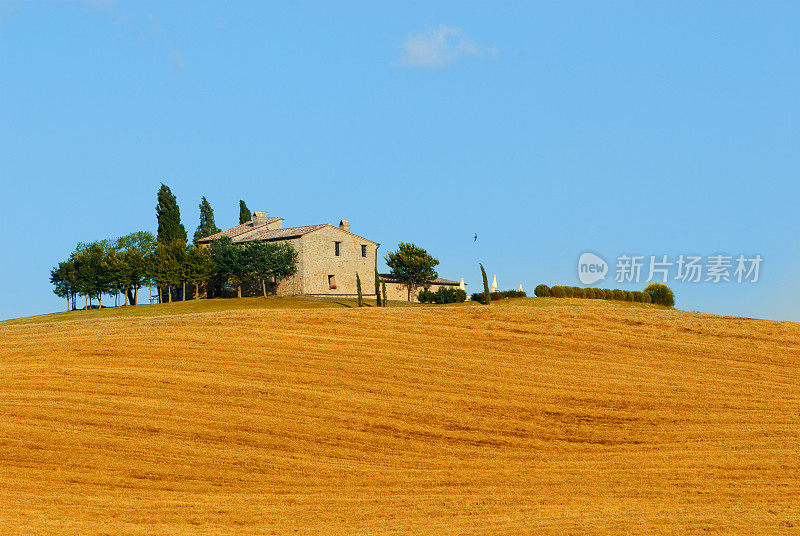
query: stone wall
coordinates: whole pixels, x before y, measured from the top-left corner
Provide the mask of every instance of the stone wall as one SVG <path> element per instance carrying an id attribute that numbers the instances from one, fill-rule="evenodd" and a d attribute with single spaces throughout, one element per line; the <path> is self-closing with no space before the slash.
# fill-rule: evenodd
<path id="1" fill-rule="evenodd" d="M 386 292 L 388 300 L 408 301 L 408 290 L 406 286 L 400 283 L 390 282 L 386 282 Z M 450 288 L 458 288 L 458 285 L 430 285 L 428 289 L 434 292 L 443 287 Z M 422 287 L 417 288 L 412 297 L 412 302 L 418 302 L 417 295 L 424 288 Z"/>
<path id="2" fill-rule="evenodd" d="M 297 294 L 305 294 L 327 296 L 357 295 L 356 272 L 361 277 L 363 296 L 374 296 L 374 274 L 377 250 L 376 244 L 334 227 L 330 226 L 309 233 L 296 240 L 299 244 L 294 246 L 298 252 L 298 273 L 278 287 L 278 295 Z M 333 275 L 336 283 L 336 289 L 329 288 L 328 275 Z M 340 242 L 339 256 L 335 256 L 335 245 L 336 241 Z M 366 257 L 362 257 L 362 245 L 366 245 Z"/>

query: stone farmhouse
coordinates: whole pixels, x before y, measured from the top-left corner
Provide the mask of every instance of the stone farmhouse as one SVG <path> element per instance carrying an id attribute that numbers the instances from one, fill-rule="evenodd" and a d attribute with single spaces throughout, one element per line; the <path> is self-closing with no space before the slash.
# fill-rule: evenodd
<path id="1" fill-rule="evenodd" d="M 357 296 L 356 273 L 361 278 L 363 296 L 375 296 L 374 274 L 377 264 L 378 243 L 353 233 L 347 220 L 341 220 L 338 227 L 328 223 L 295 227 L 283 227 L 283 217 L 268 217 L 264 211 L 255 211 L 250 221 L 199 240 L 198 244 L 209 244 L 216 239 L 227 236 L 235 243 L 254 241 L 287 242 L 297 251 L 297 271 L 295 275 L 279 283 L 275 291 L 277 295 L 301 295 L 341 297 Z M 391 300 L 406 300 L 408 296 L 407 288 L 386 274 L 380 276 L 381 281 L 386 283 L 387 297 Z M 430 283 L 430 290 L 436 290 L 441 286 L 458 287 L 458 282 L 438 278 Z"/>

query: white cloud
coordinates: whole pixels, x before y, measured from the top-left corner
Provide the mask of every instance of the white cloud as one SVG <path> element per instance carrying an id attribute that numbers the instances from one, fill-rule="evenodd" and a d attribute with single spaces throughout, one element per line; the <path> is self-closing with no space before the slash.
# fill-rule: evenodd
<path id="1" fill-rule="evenodd" d="M 156 17 L 151 14 L 148 16 L 150 23 L 150 35 L 153 40 L 163 45 L 169 53 L 169 59 L 175 70 L 179 71 L 183 70 L 185 62 L 184 57 L 180 50 L 167 36 L 160 23 Z"/>
<path id="2" fill-rule="evenodd" d="M 441 25 L 412 35 L 403 43 L 400 64 L 407 67 L 436 68 L 445 67 L 461 56 L 483 56 L 489 54 L 496 55 L 496 49 L 484 49 L 465 36 L 460 28 Z"/>
<path id="3" fill-rule="evenodd" d="M 179 51 L 175 48 L 171 48 L 170 53 L 170 58 L 175 69 L 178 70 L 182 70 L 184 66 L 184 61 L 183 57 Z"/>

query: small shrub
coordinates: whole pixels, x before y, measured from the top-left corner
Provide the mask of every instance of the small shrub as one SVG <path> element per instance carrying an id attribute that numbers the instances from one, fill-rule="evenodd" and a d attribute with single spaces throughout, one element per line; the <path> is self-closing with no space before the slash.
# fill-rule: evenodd
<path id="1" fill-rule="evenodd" d="M 488 294 L 491 300 L 495 301 L 508 298 L 514 298 L 525 297 L 528 295 L 523 291 L 519 291 L 512 290 L 506 291 L 491 292 Z M 485 304 L 486 293 L 473 293 L 470 299 L 479 303 Z M 466 293 L 463 294 L 466 298 Z"/>
<path id="2" fill-rule="evenodd" d="M 625 300 L 625 292 L 619 289 L 614 289 L 612 292 L 612 300 L 623 301 Z"/>
<path id="3" fill-rule="evenodd" d="M 651 299 L 650 295 L 646 292 L 642 292 L 642 302 L 645 303 L 651 303 Z"/>
<path id="4" fill-rule="evenodd" d="M 540 284 L 535 288 L 534 292 L 537 297 L 547 297 L 551 296 L 551 290 L 549 286 L 542 284 Z"/>
<path id="5" fill-rule="evenodd" d="M 431 291 L 428 289 L 424 289 L 418 293 L 418 300 L 422 303 L 447 304 L 448 303 L 460 303 L 466 301 L 466 292 L 459 288 L 440 287 L 437 291 Z"/>
<path id="6" fill-rule="evenodd" d="M 552 287 L 552 296 L 556 298 L 562 298 L 566 297 L 566 295 L 565 288 L 561 286 L 554 286 L 556 287 Z"/>
<path id="7" fill-rule="evenodd" d="M 501 291 L 491 292 L 490 296 L 493 301 L 509 298 L 518 298 L 527 296 L 524 291 L 508 290 L 510 291 Z"/>
<path id="8" fill-rule="evenodd" d="M 663 283 L 650 283 L 644 290 L 645 293 L 649 294 L 652 303 L 663 305 L 671 307 L 675 305 L 674 295 L 671 289 Z"/>

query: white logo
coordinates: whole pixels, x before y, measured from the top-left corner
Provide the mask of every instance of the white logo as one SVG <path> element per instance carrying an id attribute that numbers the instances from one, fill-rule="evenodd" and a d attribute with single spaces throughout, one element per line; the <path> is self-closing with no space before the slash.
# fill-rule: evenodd
<path id="1" fill-rule="evenodd" d="M 591 285 L 601 280 L 605 279 L 608 271 L 608 264 L 604 259 L 593 253 L 585 252 L 578 258 L 578 277 L 581 283 L 585 285 Z"/>

